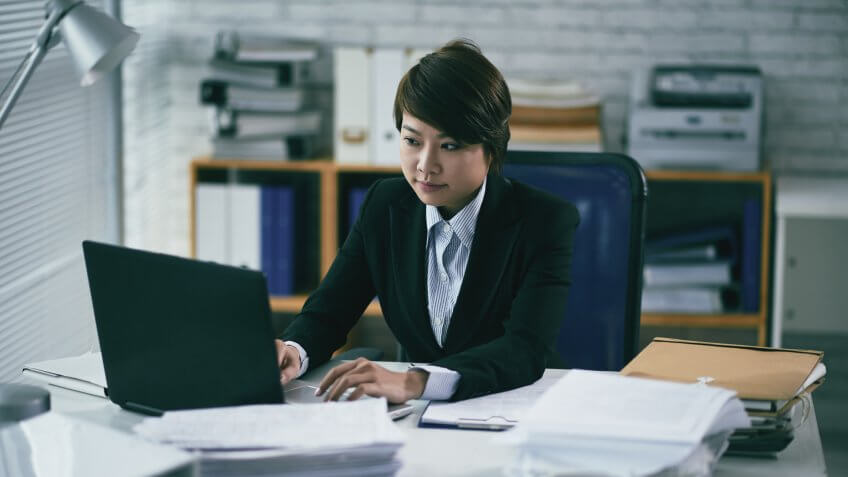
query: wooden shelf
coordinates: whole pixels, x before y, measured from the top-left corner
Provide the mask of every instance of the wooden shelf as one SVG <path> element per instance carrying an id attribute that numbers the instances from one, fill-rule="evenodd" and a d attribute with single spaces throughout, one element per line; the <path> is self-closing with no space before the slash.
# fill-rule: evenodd
<path id="1" fill-rule="evenodd" d="M 327 170 L 335 170 L 336 165 L 331 158 L 326 158 L 303 161 L 273 161 L 230 159 L 214 159 L 207 157 L 202 157 L 192 160 L 192 168 L 227 169 L 241 169 L 258 170 L 281 171 L 306 171 L 319 172 Z"/>
<path id="2" fill-rule="evenodd" d="M 760 322 L 760 314 L 727 314 L 713 315 L 691 314 L 663 314 L 645 313 L 641 315 L 641 324 L 651 326 L 686 326 L 709 327 L 727 327 L 746 328 L 757 327 Z"/>
<path id="3" fill-rule="evenodd" d="M 645 313 L 641 316 L 642 326 L 700 327 L 756 330 L 758 344 L 766 345 L 768 314 L 768 290 L 770 274 L 772 202 L 771 175 L 767 172 L 678 171 L 650 170 L 645 172 L 649 188 L 649 213 L 646 219 L 649 233 L 652 225 L 659 227 L 670 225 L 677 217 L 689 221 L 688 211 L 692 204 L 700 201 L 701 213 L 716 206 L 716 216 L 734 205 L 725 192 L 740 189 L 750 196 L 761 198 L 762 207 L 760 293 L 760 304 L 758 313 L 705 315 Z M 320 279 L 327 272 L 346 233 L 343 209 L 347 187 L 364 186 L 373 179 L 399 175 L 401 167 L 339 164 L 329 159 L 287 162 L 231 159 L 214 159 L 202 157 L 192 161 L 190 168 L 190 247 L 193 257 L 196 251 L 195 195 L 199 174 L 211 172 L 219 174 L 223 171 L 236 176 L 240 170 L 254 174 L 266 171 L 273 174 L 288 173 L 312 173 L 317 175 L 320 201 L 318 223 L 320 248 L 319 259 Z M 271 310 L 281 313 L 299 313 L 306 299 L 305 294 L 286 297 L 271 297 Z M 651 202 L 669 201 L 668 190 L 682 191 L 682 195 L 693 194 L 685 200 L 670 200 L 679 203 L 670 208 L 661 206 L 658 213 L 650 214 Z M 375 300 L 366 308 L 365 315 L 381 316 L 380 304 Z"/>
<path id="4" fill-rule="evenodd" d="M 270 299 L 270 304 L 272 311 L 283 313 L 299 313 L 308 296 L 304 295 L 294 295 L 292 296 L 272 296 Z"/>
<path id="5" fill-rule="evenodd" d="M 646 178 L 650 180 L 702 181 L 720 181 L 727 182 L 750 181 L 757 182 L 766 181 L 770 181 L 770 174 L 766 172 L 739 172 L 717 171 L 683 171 L 661 170 L 647 170 L 645 173 Z"/>
<path id="6" fill-rule="evenodd" d="M 338 164 L 335 169 L 339 172 L 351 172 L 374 173 L 401 173 L 401 168 L 397 166 L 375 166 L 365 165 L 343 164 Z"/>

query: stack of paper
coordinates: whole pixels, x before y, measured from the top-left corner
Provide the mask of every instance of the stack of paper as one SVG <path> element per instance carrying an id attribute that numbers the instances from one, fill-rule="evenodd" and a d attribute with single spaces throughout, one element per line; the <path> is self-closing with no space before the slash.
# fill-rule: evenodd
<path id="1" fill-rule="evenodd" d="M 617 475 L 649 475 L 664 470 L 684 466 L 701 468 L 706 475 L 725 446 L 727 437 L 735 428 L 749 426 L 749 421 L 741 402 L 732 391 L 700 385 L 683 384 L 622 376 L 608 373 L 572 370 L 541 397 L 534 407 L 526 414 L 519 425 L 505 435 L 508 441 L 519 446 L 518 458 L 511 469 L 519 474 L 545 475 L 549 470 Z"/>
<path id="2" fill-rule="evenodd" d="M 389 476 L 394 474 L 401 466 L 395 455 L 402 444 L 402 435 L 388 417 L 385 399 L 370 399 L 348 402 L 317 404 L 260 405 L 168 412 L 160 418 L 148 418 L 133 429 L 142 436 L 155 441 L 201 451 L 201 475 L 357 475 Z"/>
<path id="3" fill-rule="evenodd" d="M 822 351 L 783 349 L 681 340 L 657 337 L 620 372 L 625 375 L 640 376 L 682 382 L 700 382 L 737 391 L 752 421 L 752 428 L 737 431 L 731 438 L 728 452 L 764 454 L 776 453 L 784 449 L 793 439 L 792 429 L 801 423 L 809 411 L 809 406 L 804 405 L 795 413 L 795 404 L 804 402 L 805 397 L 822 383 L 826 374 L 826 366 L 821 362 L 823 355 Z"/>
<path id="4" fill-rule="evenodd" d="M 516 150 L 543 150 L 597 152 L 602 149 L 601 119 L 601 102 L 599 96 L 576 82 L 562 81 L 535 81 L 510 78 L 508 82 L 512 99 L 512 113 L 509 119 L 511 137 L 509 147 Z"/>

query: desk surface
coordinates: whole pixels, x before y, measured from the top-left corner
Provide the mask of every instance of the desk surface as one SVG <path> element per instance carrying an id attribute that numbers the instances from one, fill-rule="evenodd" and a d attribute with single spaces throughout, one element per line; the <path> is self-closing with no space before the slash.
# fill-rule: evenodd
<path id="1" fill-rule="evenodd" d="M 406 435 L 406 443 L 399 453 L 399 457 L 403 464 L 398 476 L 438 475 L 443 476 L 482 476 L 503 475 L 503 470 L 512 460 L 515 453 L 513 449 L 491 443 L 494 433 L 488 431 L 417 428 L 417 422 L 426 405 L 426 401 L 414 401 L 415 413 L 396 422 Z M 720 460 L 715 475 L 720 476 L 815 476 L 826 475 L 824 457 L 814 409 L 811 409 L 809 417 L 797 431 L 793 442 L 775 459 L 725 457 Z M 50 386 L 54 411 L 56 411 L 128 432 L 143 416 L 125 411 L 106 400 Z M 309 381 L 315 381 L 327 368 L 319 368 L 303 377 Z M 568 372 L 563 370 L 547 370 L 546 375 L 558 376 Z M 389 368 L 398 367 L 405 369 L 406 363 L 382 363 Z"/>

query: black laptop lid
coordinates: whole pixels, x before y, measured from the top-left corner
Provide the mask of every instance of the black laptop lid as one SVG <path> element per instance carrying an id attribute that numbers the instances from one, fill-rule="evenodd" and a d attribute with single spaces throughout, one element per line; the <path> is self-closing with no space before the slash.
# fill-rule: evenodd
<path id="1" fill-rule="evenodd" d="M 282 399 L 265 277 L 261 272 L 93 242 L 85 240 L 83 247 L 95 317 L 110 399 L 122 407 L 145 412 L 262 403 L 281 403 Z"/>

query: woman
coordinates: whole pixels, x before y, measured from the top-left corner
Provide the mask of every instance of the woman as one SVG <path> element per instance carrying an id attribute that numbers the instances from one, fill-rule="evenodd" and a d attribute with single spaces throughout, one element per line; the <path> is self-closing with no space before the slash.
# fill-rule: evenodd
<path id="1" fill-rule="evenodd" d="M 332 352 L 343 344 L 350 329 L 375 295 L 379 297 L 386 322 L 413 362 L 432 363 L 393 373 L 363 358 L 337 366 L 322 381 L 317 392 L 334 401 L 351 387 L 350 400 L 366 395 L 383 396 L 395 404 L 416 398 L 459 400 L 526 385 L 540 378 L 546 367 L 560 365 L 553 346 L 564 312 L 573 236 L 579 217 L 574 207 L 550 195 L 499 175 L 509 139 L 510 94 L 501 74 L 469 40 L 457 40 L 422 58 L 400 81 L 395 101 L 394 117 L 401 136 L 400 155 L 404 178 L 379 180 L 369 189 L 358 219 L 324 280 L 277 343 L 282 381 L 287 381 L 328 360 Z"/>

